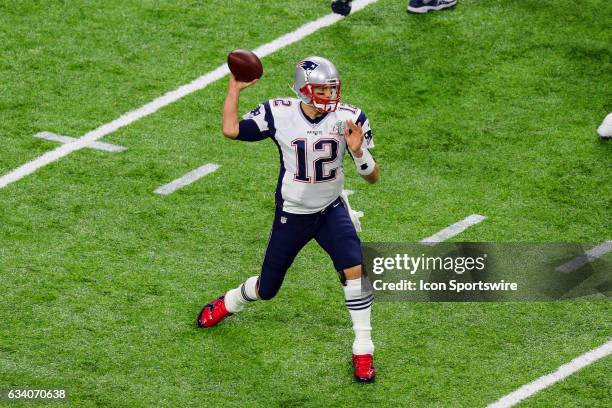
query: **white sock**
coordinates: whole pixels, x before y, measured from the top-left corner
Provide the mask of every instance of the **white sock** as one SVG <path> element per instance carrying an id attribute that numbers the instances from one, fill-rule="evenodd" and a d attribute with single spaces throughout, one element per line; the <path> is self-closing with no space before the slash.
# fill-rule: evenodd
<path id="1" fill-rule="evenodd" d="M 225 295 L 225 305 L 227 310 L 231 313 L 235 313 L 240 311 L 250 302 L 258 300 L 257 289 L 256 285 L 257 285 L 258 276 L 254 276 L 249 278 L 237 288 L 229 290 Z"/>
<path id="2" fill-rule="evenodd" d="M 345 302 L 349 311 L 353 324 L 353 329 L 355 334 L 355 338 L 352 349 L 354 354 L 358 355 L 363 354 L 373 354 L 374 350 L 374 345 L 371 339 L 371 325 L 370 321 L 371 315 L 371 309 L 373 301 L 373 293 L 362 295 L 361 286 L 361 278 L 346 281 L 346 286 L 344 286 Z"/>

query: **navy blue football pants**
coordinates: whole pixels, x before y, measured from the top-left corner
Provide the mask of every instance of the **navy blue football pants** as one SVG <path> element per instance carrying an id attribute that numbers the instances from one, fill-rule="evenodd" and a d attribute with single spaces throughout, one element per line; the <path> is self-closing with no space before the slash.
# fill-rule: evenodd
<path id="1" fill-rule="evenodd" d="M 295 214 L 284 212 L 281 207 L 276 208 L 274 221 L 259 279 L 259 286 L 258 293 L 260 298 L 266 300 L 273 298 L 277 293 L 281 286 L 287 271 L 302 248 L 313 238 L 330 256 L 336 269 L 340 275 L 341 282 L 345 280 L 343 270 L 352 267 L 362 264 L 361 245 L 354 226 L 342 201 L 339 198 L 320 212 L 312 214 Z"/>

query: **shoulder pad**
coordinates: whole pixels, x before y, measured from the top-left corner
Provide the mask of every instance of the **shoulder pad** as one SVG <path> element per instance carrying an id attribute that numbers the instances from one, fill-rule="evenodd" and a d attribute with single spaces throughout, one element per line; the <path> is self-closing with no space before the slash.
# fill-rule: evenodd
<path id="1" fill-rule="evenodd" d="M 283 108 L 283 107 L 287 108 L 293 106 L 300 101 L 294 98 L 276 98 L 274 99 L 270 99 L 269 102 L 270 106 L 273 107 Z"/>
<path id="2" fill-rule="evenodd" d="M 352 117 L 358 117 L 361 112 L 359 108 L 349 104 L 344 103 L 340 103 L 336 111 L 339 115 L 345 116 L 348 120 Z"/>
<path id="3" fill-rule="evenodd" d="M 292 98 L 275 98 L 267 101 L 270 110 L 272 115 L 279 118 L 288 117 L 292 115 L 294 111 L 291 107 L 295 107 L 299 100 Z"/>

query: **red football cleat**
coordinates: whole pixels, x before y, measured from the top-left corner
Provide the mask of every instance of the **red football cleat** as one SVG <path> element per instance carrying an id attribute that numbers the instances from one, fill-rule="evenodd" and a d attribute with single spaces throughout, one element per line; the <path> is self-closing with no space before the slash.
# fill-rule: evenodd
<path id="1" fill-rule="evenodd" d="M 354 375 L 356 380 L 361 383 L 366 383 L 373 382 L 375 378 L 376 372 L 373 365 L 373 357 L 371 354 L 367 354 L 357 355 L 353 354 L 352 358 L 354 370 Z"/>
<path id="2" fill-rule="evenodd" d="M 204 328 L 208 328 L 216 325 L 226 317 L 232 315 L 232 313 L 228 312 L 225 306 L 224 300 L 224 296 L 222 296 L 207 305 L 199 312 L 196 322 L 198 326 Z"/>

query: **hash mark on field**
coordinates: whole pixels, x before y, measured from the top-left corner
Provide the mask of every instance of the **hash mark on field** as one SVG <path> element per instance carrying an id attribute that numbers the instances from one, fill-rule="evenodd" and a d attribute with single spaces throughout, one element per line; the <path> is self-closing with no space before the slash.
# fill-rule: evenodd
<path id="1" fill-rule="evenodd" d="M 201 178 L 217 170 L 221 166 L 213 163 L 208 163 L 194 170 L 171 182 L 156 189 L 154 192 L 163 195 L 168 195 L 181 188 L 196 181 Z"/>
<path id="2" fill-rule="evenodd" d="M 46 140 L 53 141 L 63 143 L 69 143 L 73 142 L 78 139 L 72 137 L 60 135 L 50 132 L 40 132 L 33 136 Z M 94 149 L 99 150 L 110 152 L 119 152 L 127 150 L 127 148 L 122 146 L 115 145 L 101 142 L 94 142 L 85 147 Z"/>
<path id="3" fill-rule="evenodd" d="M 126 113 L 113 121 L 102 125 L 70 143 L 65 144 L 53 150 L 48 152 L 0 177 L 0 189 L 31 174 L 40 168 L 58 160 L 63 157 L 73 152 L 89 146 L 98 139 L 153 113 L 162 108 L 192 93 L 202 89 L 229 74 L 228 64 L 222 64 L 214 70 L 198 78 L 191 82 L 165 94 L 137 109 Z M 290 45 L 321 29 L 332 25 L 345 18 L 337 14 L 332 13 L 305 24 L 299 28 L 253 50 L 255 54 L 262 58 Z M 351 15 L 352 14 L 379 0 L 357 0 L 353 2 Z"/>
<path id="4" fill-rule="evenodd" d="M 559 367 L 555 372 L 541 377 L 523 386 L 493 403 L 488 405 L 487 408 L 508 408 L 513 406 L 525 399 L 567 377 L 579 370 L 611 354 L 612 352 L 612 340 L 610 340 L 601 346 L 586 353 Z"/>
<path id="5" fill-rule="evenodd" d="M 556 271 L 563 273 L 567 273 L 571 272 L 580 268 L 586 264 L 598 258 L 611 251 L 612 251 L 612 241 L 606 241 L 601 244 L 587 251 L 583 254 L 560 266 L 556 268 Z"/>
<path id="6" fill-rule="evenodd" d="M 464 219 L 455 223 L 448 227 L 431 236 L 420 241 L 420 243 L 425 245 L 434 246 L 441 242 L 446 240 L 459 234 L 471 226 L 479 223 L 486 219 L 486 217 L 478 214 L 472 214 Z"/>

